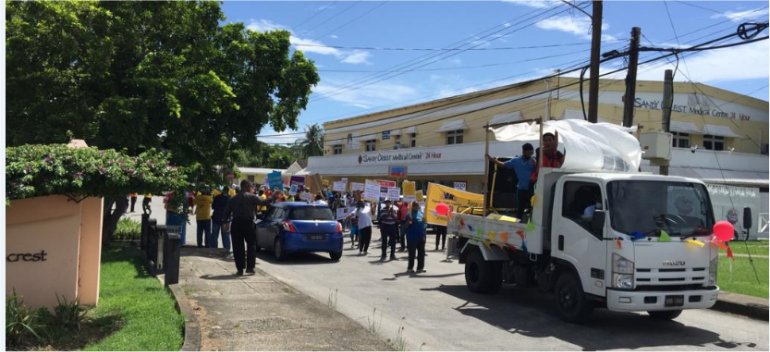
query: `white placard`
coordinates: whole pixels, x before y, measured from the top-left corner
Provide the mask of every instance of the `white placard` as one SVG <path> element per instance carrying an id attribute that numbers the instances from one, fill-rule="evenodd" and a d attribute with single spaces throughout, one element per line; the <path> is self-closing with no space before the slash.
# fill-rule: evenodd
<path id="1" fill-rule="evenodd" d="M 345 192 L 346 188 L 346 183 L 341 181 L 339 181 L 333 183 L 333 191 L 344 192 Z"/>
<path id="2" fill-rule="evenodd" d="M 366 186 L 362 183 L 352 182 L 351 185 L 351 191 L 364 191 L 365 187 Z"/>
<path id="3" fill-rule="evenodd" d="M 371 183 L 367 182 L 365 185 L 363 197 L 369 199 L 373 199 L 375 200 L 380 198 L 381 194 L 381 188 L 379 184 L 380 183 Z"/>
<path id="4" fill-rule="evenodd" d="M 339 220 L 343 220 L 355 211 L 355 208 L 341 208 L 343 207 L 336 209 L 336 219 Z"/>
<path id="5" fill-rule="evenodd" d="M 307 192 L 302 192 L 300 195 L 300 199 L 304 200 L 309 202 L 313 200 L 313 196 L 311 193 Z"/>
<path id="6" fill-rule="evenodd" d="M 387 196 L 390 200 L 394 201 L 399 200 L 400 196 L 400 192 L 401 192 L 400 188 L 396 187 L 394 188 L 388 188 Z"/>
<path id="7" fill-rule="evenodd" d="M 453 187 L 454 188 L 459 190 L 466 191 L 467 183 L 465 182 L 454 182 Z"/>
<path id="8" fill-rule="evenodd" d="M 292 195 L 292 196 L 297 194 L 298 186 L 299 185 L 293 184 L 290 187 L 290 189 L 289 194 Z"/>

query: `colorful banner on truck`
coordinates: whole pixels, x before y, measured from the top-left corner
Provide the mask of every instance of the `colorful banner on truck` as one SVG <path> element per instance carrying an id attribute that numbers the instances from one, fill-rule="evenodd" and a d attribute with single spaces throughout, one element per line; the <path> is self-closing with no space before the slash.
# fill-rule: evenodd
<path id="1" fill-rule="evenodd" d="M 426 210 L 426 220 L 428 224 L 447 226 L 450 214 L 454 211 L 458 212 L 468 207 L 481 207 L 483 204 L 483 195 L 459 190 L 438 184 L 433 183 L 429 183 L 427 191 Z"/>

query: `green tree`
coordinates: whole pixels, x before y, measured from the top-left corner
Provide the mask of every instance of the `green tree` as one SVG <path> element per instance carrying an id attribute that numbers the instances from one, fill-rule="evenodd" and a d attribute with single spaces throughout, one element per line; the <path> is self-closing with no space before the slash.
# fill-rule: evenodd
<path id="1" fill-rule="evenodd" d="M 305 139 L 299 143 L 304 157 L 305 158 L 313 156 L 319 156 L 323 155 L 324 133 L 322 127 L 317 124 L 312 124 L 314 125 L 307 126 L 307 130 L 305 134 Z"/>
<path id="2" fill-rule="evenodd" d="M 133 155 L 155 148 L 170 152 L 171 163 L 198 171 L 197 180 L 213 180 L 219 177 L 215 166 L 232 166 L 236 150 L 256 148 L 256 136 L 267 124 L 277 131 L 297 128 L 298 115 L 306 107 L 311 88 L 320 81 L 314 64 L 300 52 L 291 50 L 288 31 L 252 32 L 241 23 L 220 24 L 225 20 L 218 2 L 80 2 L 26 2 L 6 1 L 7 143 L 11 146 L 35 143 L 65 143 L 71 134 L 98 148 L 114 148 Z M 124 194 L 106 195 L 105 209 L 116 208 L 122 215 L 128 204 Z"/>

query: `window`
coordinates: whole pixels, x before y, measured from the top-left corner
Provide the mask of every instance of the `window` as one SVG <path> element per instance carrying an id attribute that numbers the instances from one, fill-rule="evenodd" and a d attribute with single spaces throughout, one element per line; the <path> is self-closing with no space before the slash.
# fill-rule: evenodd
<path id="1" fill-rule="evenodd" d="M 255 176 L 253 175 L 247 175 L 247 180 L 253 183 L 255 180 Z"/>
<path id="2" fill-rule="evenodd" d="M 448 145 L 455 144 L 462 144 L 463 142 L 463 131 L 461 128 L 460 130 L 448 131 L 447 134 L 447 143 Z"/>
<path id="3" fill-rule="evenodd" d="M 376 150 L 376 140 L 372 139 L 374 140 L 367 140 L 366 143 L 366 150 L 367 152 Z"/>
<path id="4" fill-rule="evenodd" d="M 342 154 L 342 152 L 343 146 L 339 144 L 337 145 L 333 145 L 333 154 L 336 155 Z"/>
<path id="5" fill-rule="evenodd" d="M 416 133 L 411 133 L 411 142 L 410 144 L 412 148 L 416 147 Z"/>
<path id="6" fill-rule="evenodd" d="M 721 151 L 725 149 L 724 138 L 723 136 L 704 135 L 703 139 L 704 139 L 703 145 L 705 149 L 710 150 Z"/>
<path id="7" fill-rule="evenodd" d="M 672 142 L 672 147 L 677 148 L 688 148 L 690 147 L 689 138 L 689 134 L 686 133 L 672 132 L 673 137 Z"/>
<path id="8" fill-rule="evenodd" d="M 394 145 L 393 149 L 398 150 L 396 149 L 401 149 L 402 147 L 400 140 L 400 135 L 396 135 L 395 137 L 394 135 L 395 142 L 394 140 Z"/>
<path id="9" fill-rule="evenodd" d="M 299 207 L 291 210 L 289 217 L 290 220 L 334 220 L 334 216 L 331 211 L 329 207 Z"/>

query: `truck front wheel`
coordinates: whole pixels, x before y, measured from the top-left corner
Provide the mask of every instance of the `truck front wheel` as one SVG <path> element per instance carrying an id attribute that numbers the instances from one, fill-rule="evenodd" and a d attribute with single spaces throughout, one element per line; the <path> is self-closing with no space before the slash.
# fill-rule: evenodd
<path id="1" fill-rule="evenodd" d="M 593 304 L 585 295 L 579 280 L 571 272 L 567 272 L 560 275 L 555 286 L 556 301 L 561 318 L 565 321 L 578 324 L 584 322 L 590 315 L 593 309 Z"/>
<path id="2" fill-rule="evenodd" d="M 465 272 L 466 284 L 470 291 L 478 293 L 485 293 L 489 294 L 498 292 L 502 284 L 502 262 L 494 261 L 485 261 L 479 250 L 473 250 L 469 255 L 465 263 Z"/>
<path id="3" fill-rule="evenodd" d="M 668 310 L 666 311 L 648 311 L 649 316 L 653 319 L 658 320 L 672 320 L 678 317 L 682 312 L 682 310 Z"/>

